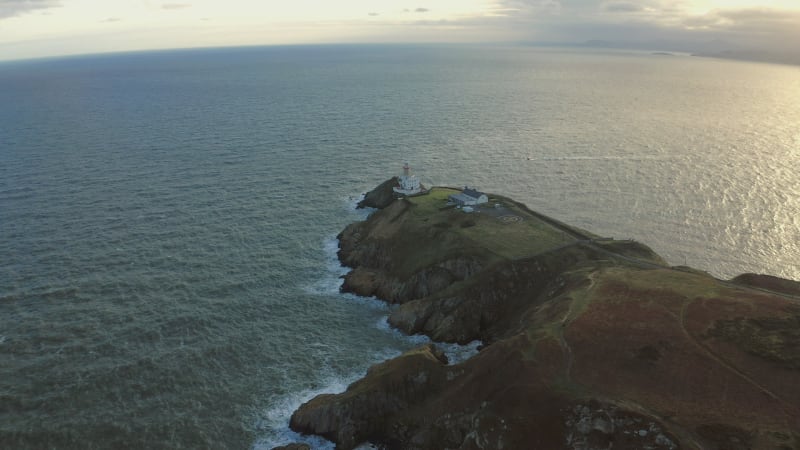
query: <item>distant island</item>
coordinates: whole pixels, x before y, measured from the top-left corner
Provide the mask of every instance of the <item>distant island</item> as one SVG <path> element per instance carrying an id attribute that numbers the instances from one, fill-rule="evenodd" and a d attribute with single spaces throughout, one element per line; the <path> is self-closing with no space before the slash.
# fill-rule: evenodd
<path id="1" fill-rule="evenodd" d="M 296 410 L 289 425 L 295 431 L 323 436 L 346 450 L 368 441 L 389 449 L 679 449 L 798 449 L 800 440 L 800 283 L 764 275 L 748 274 L 726 281 L 686 266 L 672 267 L 643 243 L 601 237 L 544 216 L 511 199 L 494 194 L 467 209 L 451 201 L 458 189 L 434 187 L 426 195 L 396 199 L 392 190 L 399 180 L 392 178 L 368 194 L 361 206 L 380 208 L 365 221 L 351 224 L 340 233 L 339 259 L 353 270 L 345 276 L 343 290 L 397 304 L 388 321 L 403 332 L 428 334 L 434 341 L 459 343 L 482 340 L 480 353 L 461 363 L 451 365 L 435 345 L 426 345 L 375 366 L 343 393 L 319 395 Z"/>
<path id="2" fill-rule="evenodd" d="M 744 61 L 794 65 L 800 65 L 800 52 L 796 51 L 772 51 L 750 50 L 725 50 L 723 51 L 705 51 L 692 53 L 691 56 L 698 57 L 715 58 Z"/>

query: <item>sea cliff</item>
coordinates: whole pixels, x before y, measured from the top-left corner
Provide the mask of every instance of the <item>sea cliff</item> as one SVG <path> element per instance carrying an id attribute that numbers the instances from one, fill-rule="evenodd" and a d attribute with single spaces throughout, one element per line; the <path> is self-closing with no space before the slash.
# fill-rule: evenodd
<path id="1" fill-rule="evenodd" d="M 451 188 L 433 188 L 428 196 L 387 201 L 386 183 L 367 196 L 378 209 L 366 221 L 349 224 L 340 235 L 339 259 L 353 270 L 345 276 L 342 289 L 395 304 L 389 324 L 407 333 L 424 333 L 436 341 L 464 343 L 479 339 L 484 343 L 478 355 L 454 365 L 432 344 L 377 365 L 341 394 L 323 394 L 302 405 L 292 416 L 290 427 L 299 432 L 321 435 L 347 450 L 367 441 L 390 449 L 601 449 L 612 448 L 800 449 L 800 290 L 796 282 L 749 274 L 727 282 L 688 267 L 672 267 L 644 244 L 602 238 L 537 213 L 508 198 L 491 195 L 490 201 L 469 214 L 446 204 Z"/>

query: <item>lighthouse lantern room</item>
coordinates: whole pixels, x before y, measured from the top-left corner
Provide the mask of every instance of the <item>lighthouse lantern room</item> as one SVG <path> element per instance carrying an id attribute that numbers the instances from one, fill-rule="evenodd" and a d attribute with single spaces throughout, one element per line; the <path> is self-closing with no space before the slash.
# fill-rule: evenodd
<path id="1" fill-rule="evenodd" d="M 398 185 L 393 188 L 394 192 L 404 195 L 412 195 L 419 194 L 422 190 L 420 182 L 416 176 L 411 174 L 411 169 L 407 161 L 403 167 L 403 175 L 398 177 Z"/>

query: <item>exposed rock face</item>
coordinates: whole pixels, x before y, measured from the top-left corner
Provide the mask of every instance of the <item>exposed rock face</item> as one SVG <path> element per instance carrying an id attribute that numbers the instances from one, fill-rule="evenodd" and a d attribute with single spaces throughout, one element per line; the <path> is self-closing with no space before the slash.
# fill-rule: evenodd
<path id="1" fill-rule="evenodd" d="M 360 441 L 367 440 L 391 448 L 415 449 L 450 448 L 498 449 L 503 448 L 559 448 L 565 425 L 558 420 L 557 410 L 565 405 L 539 387 L 537 396 L 526 387 L 504 384 L 507 374 L 522 370 L 531 376 L 530 383 L 538 384 L 539 380 L 534 368 L 508 356 L 501 348 L 491 348 L 470 360 L 467 367 L 444 365 L 427 346 L 377 366 L 370 370 L 365 378 L 353 384 L 345 393 L 333 396 L 320 396 L 304 405 L 292 416 L 292 429 L 319 434 L 334 440 L 341 449 L 351 449 Z M 529 442 L 539 442 L 543 447 L 525 447 Z"/>
<path id="2" fill-rule="evenodd" d="M 470 288 L 433 296 L 424 296 L 404 304 L 390 315 L 389 324 L 409 334 L 423 333 L 438 341 L 467 343 L 477 339 L 490 343 L 519 332 L 527 326 L 525 322 L 520 320 L 522 314 L 565 287 L 566 280 L 560 276 L 562 270 L 578 260 L 588 258 L 592 251 L 576 248 L 569 252 L 550 253 L 527 259 L 499 263 L 469 282 Z"/>
<path id="3" fill-rule="evenodd" d="M 393 177 L 366 194 L 363 200 L 358 203 L 357 208 L 372 208 L 383 209 L 396 199 L 392 188 L 398 185 L 398 177 Z"/>
<path id="4" fill-rule="evenodd" d="M 351 385 L 344 394 L 334 395 L 322 395 L 301 406 L 291 417 L 290 426 L 297 431 L 321 435 L 337 443 L 338 448 L 351 448 L 367 440 L 383 440 L 382 435 L 393 426 L 392 416 L 407 409 L 412 405 L 422 401 L 432 393 L 440 390 L 446 381 L 446 357 L 432 345 L 427 345 L 394 359 L 372 367 L 365 378 Z"/>
<path id="5" fill-rule="evenodd" d="M 342 394 L 319 396 L 300 407 L 291 418 L 293 430 L 321 435 L 337 443 L 338 449 L 350 449 L 367 440 L 390 449 L 596 449 L 619 448 L 800 449 L 800 333 L 800 303 L 794 297 L 719 281 L 702 272 L 686 268 L 670 269 L 647 247 L 637 243 L 584 239 L 521 258 L 503 258 L 491 248 L 479 246 L 466 228 L 440 225 L 464 217 L 430 208 L 423 215 L 412 201 L 398 200 L 372 215 L 366 222 L 349 225 L 340 235 L 340 260 L 355 269 L 345 278 L 345 289 L 400 305 L 390 314 L 390 324 L 408 333 L 424 333 L 436 340 L 462 343 L 481 338 L 486 345 L 479 354 L 460 364 L 450 365 L 431 344 L 375 366 Z"/>
<path id="6" fill-rule="evenodd" d="M 339 258 L 344 264 L 356 268 L 345 277 L 342 290 L 365 296 L 376 296 L 391 303 L 401 303 L 417 298 L 426 297 L 442 290 L 457 281 L 463 280 L 481 271 L 490 257 L 486 251 L 473 254 L 466 251 L 455 254 L 447 251 L 437 252 L 437 247 L 452 246 L 449 242 L 435 242 L 438 229 L 431 230 L 429 226 L 420 228 L 411 225 L 406 214 L 410 203 L 396 200 L 384 209 L 375 213 L 367 222 L 357 222 L 348 226 L 338 237 L 340 243 Z M 427 264 L 414 264 L 414 256 L 424 252 L 429 259 Z M 396 258 L 401 252 L 406 258 Z M 420 249 L 420 245 L 424 245 L 426 249 Z"/>
<path id="7" fill-rule="evenodd" d="M 585 404 L 579 404 L 564 412 L 567 426 L 567 447 L 587 449 L 629 448 L 642 449 L 646 448 L 655 449 L 678 449 L 675 437 L 665 432 L 660 424 L 652 419 L 632 412 L 622 411 L 615 406 L 592 401 Z"/>

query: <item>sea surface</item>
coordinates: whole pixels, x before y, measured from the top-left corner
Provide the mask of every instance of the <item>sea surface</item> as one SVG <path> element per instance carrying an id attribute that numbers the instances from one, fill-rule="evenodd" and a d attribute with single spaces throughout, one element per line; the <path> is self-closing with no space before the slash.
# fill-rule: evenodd
<path id="1" fill-rule="evenodd" d="M 800 278 L 800 67 L 627 52 L 476 46 L 310 46 L 166 51 L 0 63 L 0 449 L 200 448 L 266 449 L 298 439 L 324 449 L 329 442 L 296 436 L 287 429 L 291 411 L 316 393 L 341 391 L 371 365 L 426 341 L 402 336 L 385 325 L 388 308 L 379 301 L 340 294 L 336 234 L 347 224 L 369 214 L 353 210 L 359 195 L 398 172 L 406 160 L 426 183 L 472 187 L 513 197 L 533 209 L 604 236 L 636 239 L 649 245 L 675 265 L 689 264 L 725 279 L 746 271 Z"/>

